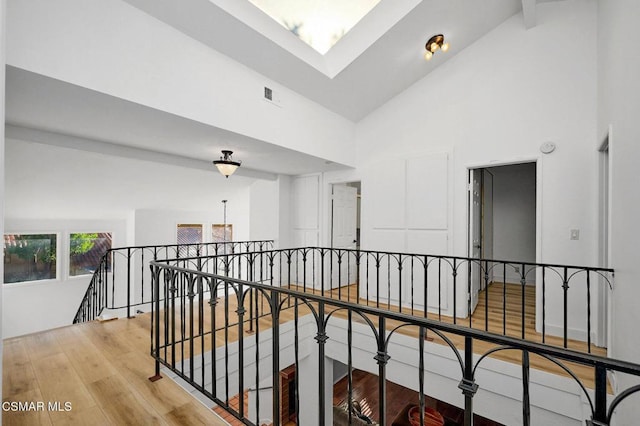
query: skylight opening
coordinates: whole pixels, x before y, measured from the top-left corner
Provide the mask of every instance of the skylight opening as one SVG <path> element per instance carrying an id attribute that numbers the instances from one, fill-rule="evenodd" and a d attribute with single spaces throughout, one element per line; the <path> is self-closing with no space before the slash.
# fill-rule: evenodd
<path id="1" fill-rule="evenodd" d="M 324 55 L 368 13 L 381 1 L 379 0 L 248 0 L 254 5 L 319 53 Z"/>

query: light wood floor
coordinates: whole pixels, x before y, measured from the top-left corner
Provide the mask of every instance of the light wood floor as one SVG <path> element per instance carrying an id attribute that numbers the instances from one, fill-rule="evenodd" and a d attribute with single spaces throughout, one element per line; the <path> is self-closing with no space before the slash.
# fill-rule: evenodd
<path id="1" fill-rule="evenodd" d="M 68 412 L 43 411 L 23 413 L 3 412 L 3 425 L 130 424 L 225 424 L 209 410 L 196 401 L 171 380 L 165 379 L 152 383 L 147 380 L 153 373 L 153 359 L 149 356 L 150 320 L 148 313 L 132 319 L 121 319 L 102 323 L 93 322 L 10 339 L 4 340 L 3 391 L 4 401 L 50 401 L 71 402 L 72 410 Z M 507 334 L 519 337 L 521 320 L 516 307 L 520 306 L 519 289 L 507 287 Z M 502 288 L 495 284 L 490 287 L 489 330 L 502 331 Z M 213 337 L 207 335 L 203 340 L 193 339 L 193 352 L 188 344 L 176 347 L 176 359 L 180 360 L 211 349 Z M 542 340 L 534 329 L 535 295 L 527 288 L 525 320 L 527 338 L 536 341 Z M 532 368 L 563 375 L 563 370 L 540 357 L 532 356 L 531 361 Z M 593 388 L 593 369 L 586 367 L 568 364 L 587 387 Z M 484 297 L 481 293 L 479 306 L 471 320 L 473 328 L 484 328 Z M 518 350 L 496 353 L 495 358 L 518 364 L 522 361 Z M 348 296 L 354 302 L 357 298 L 355 286 L 340 290 L 343 299 Z M 473 352 L 484 353 L 494 346 L 476 341 Z M 294 309 L 282 311 L 280 323 L 293 320 Z M 228 331 L 229 342 L 238 340 L 238 327 L 231 327 Z M 271 327 L 269 316 L 259 320 L 260 331 Z M 224 332 L 217 332 L 215 338 L 217 348 L 224 344 Z M 464 339 L 454 335 L 447 336 L 461 349 Z M 585 351 L 586 344 L 571 341 L 569 347 Z M 217 327 L 224 325 L 224 315 L 221 309 L 216 318 Z M 405 328 L 401 333 L 417 337 L 418 329 Z M 561 346 L 562 339 L 548 337 L 545 342 Z M 204 328 L 210 327 L 211 317 L 205 309 Z M 230 297 L 228 303 L 231 312 L 235 311 L 235 299 Z M 602 348 L 592 348 L 593 353 L 607 355 Z M 434 342 L 445 344 L 438 336 L 430 334 Z M 309 313 L 308 309 L 300 307 L 300 316 Z M 442 316 L 440 321 L 453 322 L 452 318 Z M 429 319 L 438 319 L 436 314 L 428 314 Z M 393 321 L 388 321 L 388 327 L 396 327 Z M 423 312 L 413 311 L 414 315 L 423 316 Z M 236 320 L 232 313 L 228 321 Z M 468 325 L 468 320 L 463 320 L 461 325 Z M 181 332 L 176 325 L 177 336 Z"/>
<path id="2" fill-rule="evenodd" d="M 200 425 L 226 425 L 219 417 L 196 400 L 173 381 L 166 378 L 152 383 L 147 378 L 153 374 L 154 363 L 149 354 L 149 317 L 144 315 L 133 319 L 122 319 L 101 323 L 95 322 L 65 327 L 40 333 L 5 340 L 3 364 L 3 401 L 41 401 L 45 403 L 45 411 L 20 412 L 2 411 L 2 425 Z M 47 411 L 48 401 L 71 402 L 71 411 Z"/>

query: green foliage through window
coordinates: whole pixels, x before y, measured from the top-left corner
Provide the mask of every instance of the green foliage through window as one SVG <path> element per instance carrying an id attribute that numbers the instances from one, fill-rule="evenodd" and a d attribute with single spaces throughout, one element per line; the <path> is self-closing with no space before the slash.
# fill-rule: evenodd
<path id="1" fill-rule="evenodd" d="M 71 233 L 70 238 L 69 253 L 70 257 L 69 264 L 69 276 L 75 276 L 92 274 L 98 266 L 103 255 L 111 248 L 112 238 L 110 233 Z"/>
<path id="2" fill-rule="evenodd" d="M 6 234 L 4 237 L 4 283 L 13 283 L 31 281 L 56 279 L 57 234 Z"/>

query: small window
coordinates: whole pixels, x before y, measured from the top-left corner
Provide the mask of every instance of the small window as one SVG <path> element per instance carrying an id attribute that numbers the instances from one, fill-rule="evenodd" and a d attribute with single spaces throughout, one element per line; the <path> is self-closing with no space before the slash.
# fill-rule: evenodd
<path id="1" fill-rule="evenodd" d="M 56 279 L 57 234 L 4 234 L 4 283 L 12 283 Z"/>
<path id="2" fill-rule="evenodd" d="M 111 233 L 70 233 L 69 264 L 69 276 L 76 276 L 93 274 L 99 265 L 102 257 L 112 246 L 112 237 Z"/>
<path id="3" fill-rule="evenodd" d="M 233 225 L 231 224 L 223 225 L 225 224 L 212 224 L 212 242 L 222 242 L 233 241 Z"/>
<path id="4" fill-rule="evenodd" d="M 199 244 L 203 242 L 203 224 L 177 224 L 177 244 L 184 245 Z M 197 247 L 179 247 L 179 257 L 192 257 L 197 255 Z"/>

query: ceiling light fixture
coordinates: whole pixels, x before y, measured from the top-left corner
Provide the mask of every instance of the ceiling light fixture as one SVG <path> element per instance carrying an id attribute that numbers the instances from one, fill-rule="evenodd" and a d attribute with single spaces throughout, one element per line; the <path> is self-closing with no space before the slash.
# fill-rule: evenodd
<path id="1" fill-rule="evenodd" d="M 424 55 L 425 60 L 429 61 L 432 57 L 435 52 L 439 49 L 445 52 L 449 49 L 449 44 L 444 41 L 444 37 L 441 33 L 437 35 L 435 35 L 428 40 L 425 46 L 426 51 Z"/>
<path id="2" fill-rule="evenodd" d="M 212 161 L 213 163 L 221 173 L 227 178 L 234 173 L 241 164 L 241 161 L 233 161 L 232 156 L 233 152 L 229 150 L 222 150 L 222 155 L 219 160 Z"/>

